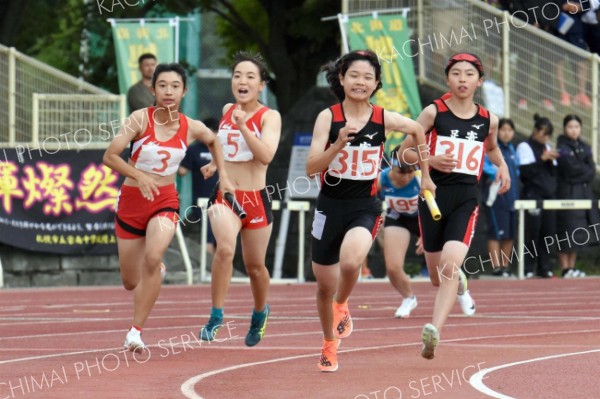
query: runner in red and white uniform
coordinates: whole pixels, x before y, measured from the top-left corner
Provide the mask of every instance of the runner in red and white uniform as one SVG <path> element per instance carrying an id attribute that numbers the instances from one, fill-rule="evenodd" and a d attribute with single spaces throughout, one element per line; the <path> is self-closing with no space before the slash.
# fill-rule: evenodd
<path id="1" fill-rule="evenodd" d="M 123 125 L 105 152 L 103 160 L 106 165 L 126 177 L 119 193 L 116 211 L 116 231 L 121 277 L 125 288 L 134 292 L 133 321 L 123 346 L 132 351 L 144 350 L 145 346 L 141 338 L 142 328 L 159 294 L 161 283 L 162 258 L 175 232 L 179 218 L 179 201 L 174 182 L 177 170 L 189 143 L 198 138 L 207 145 L 220 172 L 222 190 L 234 191 L 225 171 L 222 152 L 215 135 L 202 122 L 191 119 L 178 111 L 182 99 L 186 92 L 186 75 L 182 66 L 175 64 L 160 64 L 156 67 L 152 80 L 152 89 L 157 106 L 136 110 L 124 121 Z M 121 158 L 121 154 L 127 147 L 131 146 L 131 157 L 127 162 Z"/>

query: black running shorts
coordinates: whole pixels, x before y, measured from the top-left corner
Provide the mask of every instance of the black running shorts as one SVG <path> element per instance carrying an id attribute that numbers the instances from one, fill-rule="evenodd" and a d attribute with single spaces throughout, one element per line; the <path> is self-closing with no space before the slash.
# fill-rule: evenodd
<path id="1" fill-rule="evenodd" d="M 381 201 L 376 197 L 342 200 L 329 198 L 320 193 L 317 199 L 311 234 L 312 238 L 312 261 L 322 265 L 332 265 L 339 262 L 339 253 L 345 234 L 354 227 L 363 227 L 370 231 L 373 240 L 377 234 L 382 222 L 381 214 L 382 210 Z"/>
<path id="2" fill-rule="evenodd" d="M 428 252 L 440 252 L 447 241 L 459 241 L 470 246 L 479 213 L 478 200 L 478 190 L 476 185 L 470 184 L 455 184 L 453 185 L 441 185 L 436 188 L 436 201 L 443 217 L 440 221 L 434 221 L 425 200 L 419 200 L 419 220 L 424 250 Z"/>

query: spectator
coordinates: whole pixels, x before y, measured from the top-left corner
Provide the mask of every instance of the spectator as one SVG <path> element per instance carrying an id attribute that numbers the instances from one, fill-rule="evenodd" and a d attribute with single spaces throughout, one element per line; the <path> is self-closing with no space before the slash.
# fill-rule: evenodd
<path id="1" fill-rule="evenodd" d="M 202 210 L 196 206 L 198 198 L 209 198 L 218 181 L 218 172 L 207 179 L 204 178 L 200 170 L 204 166 L 210 163 L 212 156 L 207 146 L 199 141 L 197 141 L 188 148 L 186 154 L 178 170 L 178 174 L 182 176 L 186 175 L 190 170 L 192 174 L 192 190 L 194 221 L 200 221 L 202 217 Z M 216 244 L 214 235 L 209 221 L 207 221 L 207 233 L 206 250 L 210 255 L 214 254 Z M 206 118 L 203 122 L 208 128 L 216 134 L 218 130 L 218 120 L 214 118 Z"/>
<path id="2" fill-rule="evenodd" d="M 598 211 L 592 190 L 591 183 L 595 175 L 595 167 L 591 147 L 582 141 L 580 137 L 582 126 L 582 122 L 579 116 L 571 114 L 566 116 L 563 121 L 564 133 L 557 139 L 557 148 L 560 155 L 558 159 L 558 181 L 557 198 L 562 199 L 592 199 L 594 206 L 589 210 L 569 210 L 557 212 L 557 233 L 558 239 L 564 238 L 565 235 L 571 239 L 559 246 L 559 260 L 562 270 L 562 277 L 566 278 L 577 277 L 585 277 L 584 273 L 575 268 L 577 253 L 574 246 L 580 248 L 590 243 L 590 237 L 595 237 L 593 232 L 590 236 L 589 227 L 599 221 Z"/>
<path id="3" fill-rule="evenodd" d="M 519 197 L 519 186 L 518 181 L 519 173 L 516 152 L 512 142 L 515 132 L 514 122 L 510 119 L 501 118 L 499 122 L 498 137 L 498 145 L 507 164 L 512 183 L 510 190 L 501 195 L 496 195 L 500 185 L 495 184 L 497 168 L 486 156 L 484 162 L 483 172 L 486 178 L 483 184 L 483 198 L 485 202 L 484 208 L 488 219 L 488 248 L 493 264 L 493 274 L 497 276 L 510 277 L 512 273 L 508 261 L 511 257 L 513 249 L 513 244 L 516 234 L 517 221 L 514 203 Z"/>
<path id="4" fill-rule="evenodd" d="M 584 8 L 584 13 L 581 18 L 582 18 L 584 38 L 588 46 L 590 51 L 595 53 L 600 54 L 600 26 L 598 16 L 600 13 L 600 0 L 589 0 L 589 8 Z"/>
<path id="5" fill-rule="evenodd" d="M 553 132 L 553 125 L 549 119 L 535 114 L 534 118 L 535 122 L 533 132 L 528 140 L 519 144 L 517 148 L 517 156 L 522 186 L 521 198 L 527 200 L 537 200 L 539 207 L 528 211 L 525 220 L 526 225 L 525 246 L 529 245 L 529 254 L 525 258 L 525 267 L 526 277 L 530 278 L 534 276 L 536 261 L 538 264 L 537 275 L 546 278 L 553 277 L 552 267 L 549 252 L 546 247 L 544 237 L 553 235 L 555 231 L 555 211 L 541 210 L 541 200 L 555 199 L 557 186 L 556 169 L 557 159 L 559 155 L 557 151 L 552 149 L 548 142 Z"/>
<path id="6" fill-rule="evenodd" d="M 153 74 L 157 64 L 157 60 L 154 54 L 144 53 L 138 59 L 138 65 L 142 76 L 141 80 L 129 88 L 127 95 L 127 100 L 130 112 L 154 105 L 155 99 L 151 91 L 151 83 Z"/>

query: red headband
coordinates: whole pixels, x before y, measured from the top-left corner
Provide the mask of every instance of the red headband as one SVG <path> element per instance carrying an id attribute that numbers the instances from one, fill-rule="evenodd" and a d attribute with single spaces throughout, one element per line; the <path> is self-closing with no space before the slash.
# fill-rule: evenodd
<path id="1" fill-rule="evenodd" d="M 468 62 L 475 66 L 479 72 L 482 77 L 484 75 L 484 71 L 483 66 L 480 60 L 475 56 L 469 53 L 460 53 L 451 57 L 448 61 L 447 65 L 445 69 L 445 73 L 447 74 L 450 68 L 455 64 L 462 61 Z"/>

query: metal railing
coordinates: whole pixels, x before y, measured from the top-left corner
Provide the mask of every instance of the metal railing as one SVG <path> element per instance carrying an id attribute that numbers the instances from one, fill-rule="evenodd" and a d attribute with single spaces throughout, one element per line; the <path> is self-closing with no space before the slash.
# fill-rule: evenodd
<path id="1" fill-rule="evenodd" d="M 501 11 L 479 0 L 345 0 L 343 10 L 349 14 L 405 7 L 409 7 L 408 24 L 411 30 L 411 54 L 405 55 L 413 58 L 420 83 L 441 90 L 446 90 L 444 71 L 445 62 L 451 54 L 463 51 L 475 53 L 480 56 L 486 69 L 487 80 L 492 80 L 503 89 L 503 116 L 514 119 L 518 131 L 526 134 L 532 130 L 534 113 L 549 117 L 560 133 L 563 117 L 568 114 L 577 114 L 583 121 L 582 138 L 591 145 L 596 161 L 600 150 L 598 136 L 600 103 L 599 98 L 600 83 L 599 79 L 600 57 L 575 47 L 565 41 L 527 23 L 506 11 Z M 586 106 L 575 98 L 585 84 L 585 92 L 591 101 L 591 106 Z M 561 102 L 560 83 L 571 96 L 571 105 Z M 485 104 L 482 94 L 478 93 L 475 101 Z M 563 79 L 558 79 L 558 67 L 562 67 Z"/>
<path id="2" fill-rule="evenodd" d="M 32 112 L 32 128 L 31 143 L 37 143 L 43 150 L 72 149 L 92 149 L 105 148 L 117 133 L 123 119 L 126 115 L 126 99 L 125 95 L 101 94 L 43 94 L 33 93 Z"/>
<path id="3" fill-rule="evenodd" d="M 288 279 L 282 278 L 276 279 L 272 278 L 271 281 L 294 281 L 301 283 L 305 281 L 305 272 L 304 268 L 305 262 L 305 220 L 306 214 L 310 209 L 310 201 L 300 201 L 290 200 L 286 201 L 272 200 L 272 210 L 277 211 L 285 207 L 293 212 L 298 212 L 298 224 L 299 228 L 298 237 L 298 247 L 297 274 L 296 279 Z M 207 207 L 209 198 L 198 198 L 196 205 L 202 210 L 201 227 L 200 266 L 200 272 L 199 283 L 210 282 L 210 276 L 208 275 L 207 254 L 206 250 L 208 222 L 208 212 Z M 236 282 L 249 282 L 249 277 L 232 277 L 231 281 Z M 192 283 L 193 274 L 191 268 L 187 267 L 188 284 Z"/>
<path id="4" fill-rule="evenodd" d="M 14 147 L 18 145 L 26 145 L 40 149 L 40 142 L 34 138 L 34 126 L 40 138 L 47 137 L 67 138 L 67 133 L 83 129 L 96 133 L 100 128 L 100 123 L 107 123 L 113 120 L 122 120 L 126 115 L 118 106 L 115 110 L 116 100 L 112 94 L 25 55 L 12 48 L 0 45 L 0 147 Z M 51 100 L 51 97 L 44 97 L 50 94 L 62 94 L 68 96 Z M 34 107 L 36 93 L 38 100 L 38 107 Z M 72 135 L 69 144 L 76 145 Z M 105 147 L 110 141 L 104 141 Z M 87 98 L 88 94 L 95 96 Z M 100 100 L 99 94 L 105 100 Z M 37 109 L 38 115 L 34 115 Z M 50 141 L 46 144 L 50 147 Z M 75 117 L 77 113 L 82 114 Z"/>
<path id="5" fill-rule="evenodd" d="M 595 207 L 600 207 L 600 202 L 589 199 L 573 200 L 567 199 L 565 200 L 558 199 L 554 200 L 544 200 L 540 201 L 532 200 L 519 200 L 515 201 L 515 207 L 518 217 L 518 236 L 517 257 L 518 263 L 517 272 L 517 276 L 520 280 L 525 278 L 525 261 L 524 257 L 525 251 L 525 211 L 537 209 L 562 211 L 573 210 L 586 210 Z M 537 254 L 537 249 L 534 250 Z M 578 245 L 583 245 L 578 243 Z"/>

